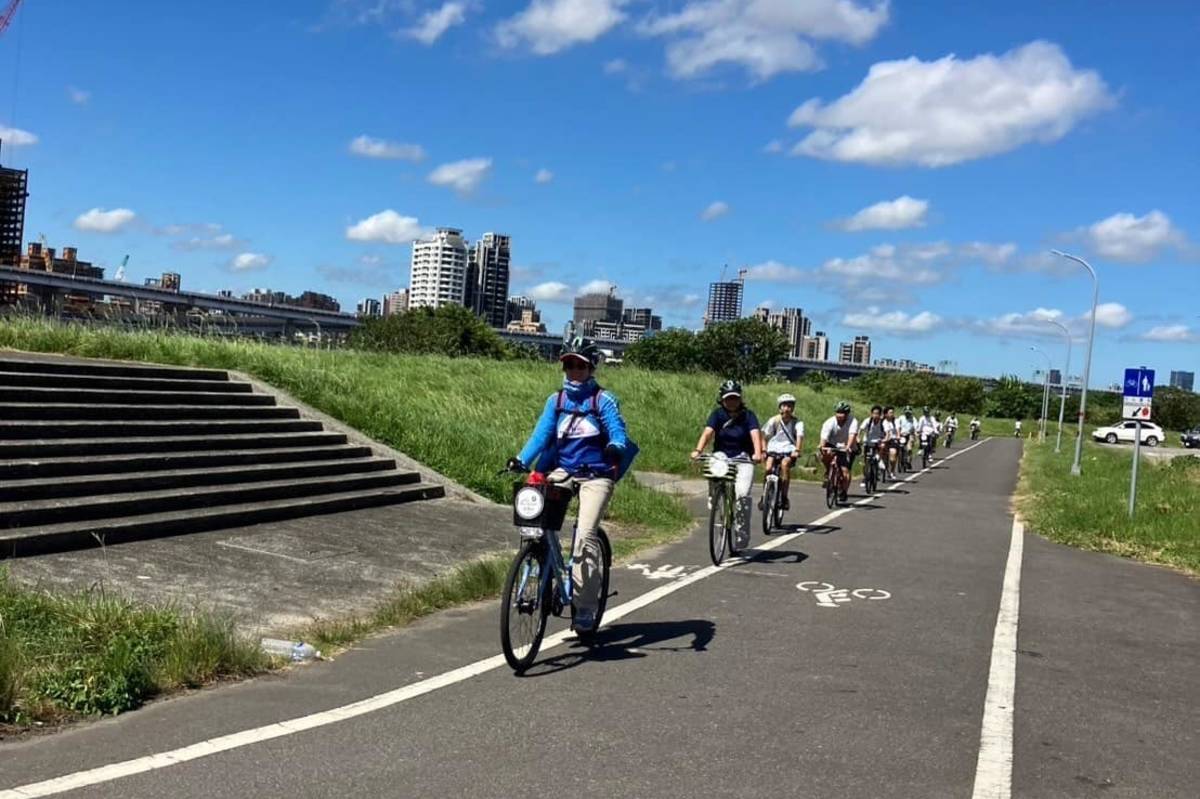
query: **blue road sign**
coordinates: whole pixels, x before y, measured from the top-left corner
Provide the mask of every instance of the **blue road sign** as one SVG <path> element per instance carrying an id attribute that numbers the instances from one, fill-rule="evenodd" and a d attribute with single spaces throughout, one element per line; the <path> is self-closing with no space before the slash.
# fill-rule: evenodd
<path id="1" fill-rule="evenodd" d="M 1155 375 L 1155 371 L 1151 369 L 1127 368 L 1125 372 L 1124 387 L 1123 393 L 1124 397 L 1152 398 L 1153 394 Z"/>

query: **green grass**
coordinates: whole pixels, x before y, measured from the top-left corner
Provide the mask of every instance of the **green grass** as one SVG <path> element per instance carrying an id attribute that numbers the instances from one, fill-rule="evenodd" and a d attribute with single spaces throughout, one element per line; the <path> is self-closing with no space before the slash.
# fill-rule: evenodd
<path id="1" fill-rule="evenodd" d="M 1056 455 L 1050 442 L 1041 446 L 1028 441 L 1022 463 L 1018 507 L 1030 529 L 1052 540 L 1085 549 L 1100 551 L 1177 568 L 1192 574 L 1200 574 L 1200 459 L 1184 456 L 1160 463 L 1144 458 L 1139 468 L 1137 507 L 1133 521 L 1128 518 L 1128 506 L 1132 448 L 1106 448 L 1085 441 L 1082 462 L 1083 476 L 1070 476 L 1073 448 L 1064 445 L 1062 454 Z"/>
<path id="2" fill-rule="evenodd" d="M 256 643 L 238 634 L 229 619 L 184 610 L 178 607 L 143 605 L 96 590 L 58 596 L 19 585 L 9 578 L 6 570 L 0 570 L 0 722 L 21 724 L 32 720 L 115 713 L 131 709 L 158 694 L 184 687 L 196 687 L 220 678 L 252 674 L 268 666 Z"/>

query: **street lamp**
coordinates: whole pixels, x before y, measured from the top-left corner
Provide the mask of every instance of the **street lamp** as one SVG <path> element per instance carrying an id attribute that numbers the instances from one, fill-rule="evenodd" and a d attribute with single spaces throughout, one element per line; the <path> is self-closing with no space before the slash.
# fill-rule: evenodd
<path id="1" fill-rule="evenodd" d="M 1050 319 L 1044 319 L 1040 321 L 1056 326 L 1064 334 L 1067 344 L 1067 353 L 1066 364 L 1060 378 L 1061 384 L 1060 409 L 1055 453 L 1061 452 L 1061 442 L 1066 398 L 1072 352 L 1073 339 L 1067 327 L 1061 323 Z"/>
<path id="2" fill-rule="evenodd" d="M 1098 278 L 1094 269 L 1088 262 L 1081 258 L 1058 250 L 1051 250 L 1053 254 L 1075 261 L 1087 269 L 1093 280 L 1093 300 L 1090 318 L 1090 327 L 1083 376 L 1080 404 L 1078 415 L 1078 432 L 1073 463 L 1071 469 L 1071 474 L 1077 476 L 1081 475 L 1081 460 L 1083 437 L 1083 428 L 1086 411 L 1086 405 L 1094 340 L 1096 310 L 1098 303 Z"/>
<path id="3" fill-rule="evenodd" d="M 1047 368 L 1044 374 L 1044 379 L 1043 398 L 1039 429 L 1039 443 L 1044 443 L 1045 438 L 1046 416 L 1048 407 L 1049 387 L 1049 371 L 1052 365 L 1051 359 L 1049 355 L 1039 348 L 1030 346 L 1030 350 L 1040 354 L 1046 358 Z"/>

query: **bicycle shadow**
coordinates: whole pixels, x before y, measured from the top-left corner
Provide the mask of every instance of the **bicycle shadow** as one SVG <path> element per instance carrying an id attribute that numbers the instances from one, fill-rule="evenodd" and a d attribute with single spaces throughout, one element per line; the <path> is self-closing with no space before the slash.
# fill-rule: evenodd
<path id="1" fill-rule="evenodd" d="M 645 658 L 649 652 L 704 652 L 715 636 L 715 624 L 709 620 L 693 619 L 680 621 L 615 624 L 601 629 L 590 645 L 576 639 L 567 642 L 571 650 L 538 662 L 521 676 L 527 678 L 542 677 L 576 667 L 586 662 L 612 662 Z M 691 636 L 691 641 L 683 645 L 669 647 L 666 642 Z"/>
<path id="2" fill-rule="evenodd" d="M 812 525 L 801 523 L 786 523 L 775 528 L 770 537 L 799 533 L 824 535 L 841 530 L 840 526 L 824 524 L 825 525 Z"/>
<path id="3" fill-rule="evenodd" d="M 731 571 L 742 567 L 775 563 L 791 563 L 798 564 L 803 562 L 810 557 L 807 553 L 796 550 L 791 551 L 774 549 L 762 551 L 751 548 L 745 551 L 741 561 L 730 566 Z"/>

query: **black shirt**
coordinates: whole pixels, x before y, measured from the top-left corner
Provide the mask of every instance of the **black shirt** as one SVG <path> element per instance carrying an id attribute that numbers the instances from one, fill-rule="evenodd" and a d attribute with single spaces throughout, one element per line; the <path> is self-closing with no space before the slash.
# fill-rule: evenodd
<path id="1" fill-rule="evenodd" d="M 705 425 L 715 430 L 714 451 L 723 453 L 729 457 L 748 456 L 755 452 L 750 432 L 759 429 L 760 425 L 754 413 L 746 407 L 732 417 L 724 407 L 718 406 L 710 415 Z"/>

